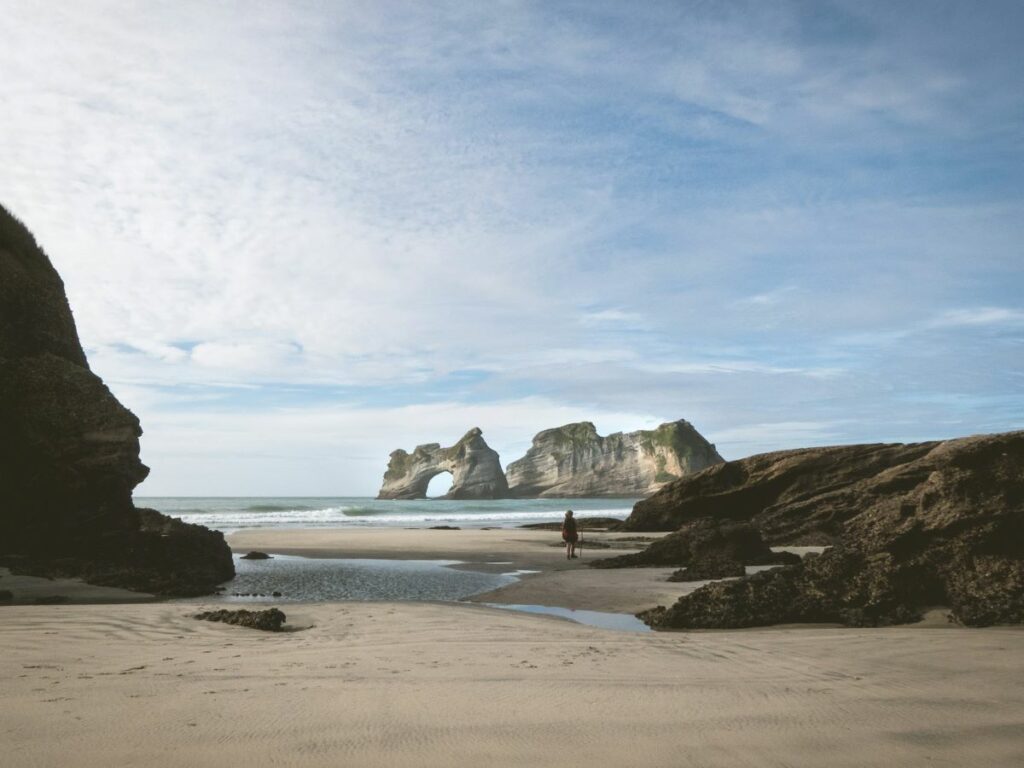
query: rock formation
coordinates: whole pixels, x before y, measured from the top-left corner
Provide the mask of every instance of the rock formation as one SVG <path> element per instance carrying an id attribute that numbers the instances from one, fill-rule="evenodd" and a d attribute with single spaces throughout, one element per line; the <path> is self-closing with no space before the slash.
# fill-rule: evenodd
<path id="1" fill-rule="evenodd" d="M 277 632 L 282 631 L 287 616 L 280 609 L 272 608 L 253 612 L 245 609 L 232 610 L 224 609 L 202 612 L 194 616 L 195 619 L 223 623 L 251 628 L 266 631 Z"/>
<path id="2" fill-rule="evenodd" d="M 696 570 L 697 565 L 710 571 L 711 564 L 732 563 L 731 570 L 737 570 L 734 566 L 799 563 L 800 557 L 787 553 L 774 553 L 764 541 L 757 527 L 749 523 L 707 517 L 687 522 L 678 530 L 653 542 L 644 551 L 591 562 L 591 567 L 607 568 L 670 566 L 674 567 L 683 566 Z"/>
<path id="3" fill-rule="evenodd" d="M 411 454 L 401 449 L 392 452 L 378 499 L 416 499 L 425 498 L 430 479 L 443 472 L 450 472 L 453 478 L 451 489 L 443 498 L 454 499 L 493 499 L 507 497 L 508 486 L 500 465 L 498 453 L 487 445 L 479 428 L 473 428 L 451 447 L 443 448 L 437 443 L 418 445 Z"/>
<path id="4" fill-rule="evenodd" d="M 859 508 L 860 498 L 840 492 L 897 467 L 909 464 L 927 455 L 939 442 L 916 444 L 876 444 L 823 447 L 767 453 L 721 464 L 688 478 L 669 484 L 653 495 L 638 502 L 621 528 L 634 531 L 659 531 L 674 530 L 687 521 L 707 517 L 753 520 L 769 544 L 831 544 L 841 532 L 842 519 Z"/>
<path id="5" fill-rule="evenodd" d="M 757 527 L 769 543 L 831 542 L 835 545 L 823 554 L 793 565 L 734 581 L 711 584 L 681 598 L 674 606 L 643 615 L 655 627 L 735 627 L 802 621 L 839 622 L 850 625 L 877 625 L 913 621 L 925 606 L 949 606 L 953 619 L 968 625 L 1024 622 L 1024 431 L 911 445 L 876 445 L 821 448 L 765 454 L 711 468 L 694 477 L 679 480 L 637 505 L 625 526 L 632 530 L 660 529 L 704 517 L 745 521 Z"/>
<path id="6" fill-rule="evenodd" d="M 0 555 L 6 564 L 23 571 L 83 576 L 96 583 L 170 594 L 202 594 L 233 575 L 232 557 L 220 533 L 169 519 L 152 510 L 137 510 L 132 503 L 132 490 L 149 472 L 139 459 L 140 424 L 88 367 L 59 275 L 26 228 L 0 206 Z"/>
<path id="7" fill-rule="evenodd" d="M 543 431 L 535 436 L 531 447 L 524 457 L 508 465 L 507 477 L 511 495 L 519 497 L 564 497 L 643 496 L 654 492 L 667 483 L 724 461 L 713 445 L 707 441 L 685 420 L 661 424 L 657 429 L 599 436 L 593 423 L 581 422 Z"/>

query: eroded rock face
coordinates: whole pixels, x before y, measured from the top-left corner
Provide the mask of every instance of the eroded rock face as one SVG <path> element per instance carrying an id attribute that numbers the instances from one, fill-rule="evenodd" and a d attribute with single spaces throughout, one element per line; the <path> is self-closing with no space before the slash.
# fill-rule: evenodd
<path id="1" fill-rule="evenodd" d="M 664 423 L 656 429 L 599 436 L 593 423 L 582 422 L 540 432 L 534 437 L 532 445 L 524 457 L 508 465 L 506 473 L 511 495 L 521 497 L 567 497 L 640 496 L 652 493 L 668 483 L 723 461 L 713 445 L 704 439 L 687 421 Z"/>
<path id="2" fill-rule="evenodd" d="M 200 594 L 234 575 L 230 553 L 220 533 L 170 520 L 152 511 L 143 514 L 132 505 L 132 490 L 150 471 L 139 460 L 139 420 L 121 405 L 89 367 L 81 347 L 60 277 L 26 228 L 0 206 L 0 554 L 21 570 L 89 576 L 97 583 L 165 593 Z"/>
<path id="3" fill-rule="evenodd" d="M 725 518 L 754 521 L 769 544 L 830 544 L 840 532 L 842 521 L 861 508 L 859 485 L 906 466 L 911 474 L 923 471 L 915 462 L 935 448 L 939 442 L 916 444 L 876 444 L 826 447 L 766 453 L 720 464 L 697 474 L 668 484 L 655 494 L 638 502 L 623 524 L 623 530 L 644 531 L 676 530 L 683 523 L 703 517 Z"/>
<path id="4" fill-rule="evenodd" d="M 746 578 L 709 584 L 686 596 L 668 609 L 657 609 L 642 614 L 641 618 L 655 628 L 738 628 L 780 623 L 823 622 L 843 624 L 849 626 L 880 626 L 910 622 L 919 619 L 919 610 L 912 605 L 892 556 L 884 553 L 867 556 L 859 552 L 836 549 L 799 565 L 758 573 Z"/>
<path id="5" fill-rule="evenodd" d="M 685 523 L 680 529 L 659 539 L 640 552 L 590 562 L 590 567 L 605 568 L 671 566 L 710 570 L 714 566 L 726 570 L 725 562 L 730 563 L 729 570 L 734 571 L 738 565 L 742 576 L 742 565 L 755 565 L 791 563 L 799 561 L 799 557 L 785 553 L 774 553 L 764 541 L 756 527 L 748 523 L 724 519 L 703 518 Z"/>
<path id="6" fill-rule="evenodd" d="M 417 446 L 411 454 L 401 449 L 392 452 L 382 487 L 378 495 L 378 499 L 425 499 L 430 479 L 443 472 L 450 472 L 453 478 L 451 490 L 443 498 L 456 499 L 493 499 L 507 497 L 508 485 L 500 464 L 498 453 L 487 445 L 479 428 L 472 428 L 452 447 L 444 448 L 435 443 Z"/>
<path id="7" fill-rule="evenodd" d="M 968 625 L 1024 622 L 1024 431 L 914 445 L 857 446 L 768 454 L 728 464 L 663 490 L 657 505 L 646 506 L 656 520 L 686 520 L 692 515 L 742 518 L 761 529 L 774 544 L 792 544 L 820 534 L 837 543 L 831 550 L 795 565 L 735 581 L 709 585 L 681 598 L 674 606 L 644 616 L 656 627 L 735 627 L 799 621 L 834 621 L 852 625 L 892 624 L 914 620 L 926 606 L 949 606 L 953 619 Z M 810 467 L 802 475 L 796 467 Z"/>

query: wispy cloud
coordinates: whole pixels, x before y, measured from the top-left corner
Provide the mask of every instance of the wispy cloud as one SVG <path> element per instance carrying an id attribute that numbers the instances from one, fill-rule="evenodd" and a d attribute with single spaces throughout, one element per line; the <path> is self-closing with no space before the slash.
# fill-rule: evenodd
<path id="1" fill-rule="evenodd" d="M 61 270 L 92 365 L 143 415 L 149 463 L 169 467 L 162 490 L 199 488 L 182 453 L 249 415 L 248 441 L 266 441 L 286 424 L 263 419 L 265 410 L 288 407 L 293 456 L 334 450 L 327 439 L 302 443 L 300 414 L 347 431 L 372 429 L 356 412 L 379 418 L 380 445 L 406 443 L 409 435 L 383 411 L 430 406 L 432 415 L 406 411 L 437 432 L 461 433 L 475 411 L 502 424 L 506 412 L 525 428 L 556 418 L 691 419 L 733 455 L 810 440 L 882 439 L 1019 425 L 1006 402 L 1020 403 L 1022 190 L 1020 4 L 947 3 L 942 14 L 886 3 L 567 3 L 137 3 L 103 0 L 58 5 L 9 0 L 0 55 L 0 199 L 29 224 Z M 255 478 L 244 450 L 224 445 L 227 476 Z M 943 427 L 943 397 L 960 398 L 959 424 Z M 307 475 L 289 469 L 275 489 L 301 492 Z M 345 480 L 366 491 L 378 478 L 365 467 Z M 826 424 L 819 432 L 763 425 Z M 344 424 L 325 417 L 333 407 L 346 414 Z"/>
<path id="2" fill-rule="evenodd" d="M 1014 309 L 1003 307 L 979 307 L 948 310 L 926 324 L 928 328 L 949 328 L 983 326 L 1002 326 L 1015 327 L 1024 324 L 1024 309 Z"/>

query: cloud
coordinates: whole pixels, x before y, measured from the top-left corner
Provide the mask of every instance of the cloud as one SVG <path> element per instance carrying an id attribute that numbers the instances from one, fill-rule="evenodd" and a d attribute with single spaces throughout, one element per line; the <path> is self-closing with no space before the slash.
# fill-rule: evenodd
<path id="1" fill-rule="evenodd" d="M 1019 8 L 950 3 L 943 16 L 885 3 L 648 3 L 627 9 L 613 3 L 149 3 L 96 0 L 59 6 L 10 0 L 0 55 L 0 199 L 28 223 L 60 269 L 92 365 L 129 405 L 142 410 L 148 448 L 169 461 L 164 489 L 228 487 L 183 455 L 223 424 L 257 424 L 217 467 L 240 492 L 269 484 L 267 468 L 248 453 L 296 427 L 293 457 L 333 448 L 326 437 L 303 443 L 304 412 L 351 434 L 399 408 L 429 407 L 423 440 L 464 432 L 467 407 L 499 419 L 506 403 L 529 429 L 559 415 L 628 414 L 643 420 L 691 419 L 733 455 L 825 436 L 841 441 L 1012 427 L 1019 389 L 1022 204 Z M 277 487 L 297 490 L 309 474 L 291 464 Z M 948 426 L 942 402 L 959 402 L 957 424 Z M 828 424 L 817 432 L 758 425 Z M 344 476 L 365 490 L 378 473 Z"/>
<path id="2" fill-rule="evenodd" d="M 980 307 L 949 310 L 932 320 L 927 324 L 929 328 L 951 328 L 981 326 L 1018 326 L 1024 323 L 1024 310 L 1001 307 Z"/>

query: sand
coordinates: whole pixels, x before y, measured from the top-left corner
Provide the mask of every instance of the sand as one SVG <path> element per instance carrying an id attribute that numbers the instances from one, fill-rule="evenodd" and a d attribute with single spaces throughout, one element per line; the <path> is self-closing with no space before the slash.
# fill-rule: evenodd
<path id="1" fill-rule="evenodd" d="M 963 629 L 947 625 L 939 613 L 923 625 L 873 630 L 812 627 L 738 631 L 642 634 L 596 629 L 571 622 L 469 604 L 377 603 L 282 605 L 296 631 L 271 634 L 192 619 L 204 604 L 0 606 L 0 735 L 4 766 L 470 766 L 1008 766 L 1024 764 L 1024 628 Z M 538 601 L 558 596 L 606 608 L 649 600 L 664 584 L 654 579 L 656 569 L 589 571 L 551 555 L 537 532 L 393 531 L 380 535 L 342 536 L 345 555 L 367 557 L 389 541 L 408 540 L 417 558 L 461 551 L 467 560 L 533 562 L 550 570 L 505 590 L 532 589 Z M 321 554 L 342 552 L 340 534 L 276 533 L 278 543 Z M 271 543 L 271 537 L 256 532 L 231 536 L 232 544 Z M 587 588 L 615 594 L 587 603 Z M 616 573 L 632 587 L 614 587 Z"/>
<path id="2" fill-rule="evenodd" d="M 574 623 L 473 606 L 360 603 L 304 606 L 289 612 L 296 623 L 314 625 L 303 631 L 273 634 L 193 620 L 194 607 L 177 604 L 101 606 L 16 606 L 2 609 L 0 629 L 0 733 L 6 766 L 453 766 L 892 766 L 929 765 L 1012 766 L 1024 760 L 1024 691 L 1019 684 L 1024 662 L 1024 632 L 1016 629 L 898 628 L 879 630 L 797 629 L 643 635 L 594 629 Z"/>
<path id="3" fill-rule="evenodd" d="M 12 575 L 8 568 L 0 568 L 0 589 L 12 592 L 15 604 L 30 603 L 55 597 L 63 598 L 66 603 L 116 603 L 152 601 L 156 599 L 152 595 L 119 588 L 93 585 L 76 578 L 46 578 L 21 575 Z"/>

